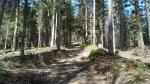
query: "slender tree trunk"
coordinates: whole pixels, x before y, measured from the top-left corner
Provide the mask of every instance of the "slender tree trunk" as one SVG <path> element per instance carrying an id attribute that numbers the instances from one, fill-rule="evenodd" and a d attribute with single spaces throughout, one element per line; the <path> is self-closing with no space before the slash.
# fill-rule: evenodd
<path id="1" fill-rule="evenodd" d="M 106 30 L 105 25 L 106 27 L 105 22 L 105 7 L 104 2 L 105 4 L 104 0 L 102 0 L 102 18 L 101 16 L 102 24 L 102 31 L 101 31 L 103 34 L 103 47 L 107 47 L 107 43 L 106 39 L 107 39 L 106 31 L 104 30 Z"/>
<path id="2" fill-rule="evenodd" d="M 63 21 L 64 23 L 63 22 L 64 26 L 63 33 L 64 38 L 63 41 L 63 45 L 66 47 L 68 47 L 68 32 L 67 29 L 68 31 L 67 27 L 68 29 L 67 18 Z M 64 14 L 66 17 L 67 15 L 67 11 L 65 9 Z"/>
<path id="3" fill-rule="evenodd" d="M 71 47 L 71 41 L 72 41 L 72 32 L 70 28 L 68 33 L 70 34 L 68 35 L 68 41 L 70 42 L 68 43 L 68 47 Z M 71 28 L 71 27 L 70 27 Z"/>
<path id="4" fill-rule="evenodd" d="M 109 33 L 109 37 L 108 50 L 110 54 L 115 54 L 115 40 L 114 33 L 113 20 L 113 14 L 112 16 L 113 12 L 113 9 L 112 0 L 109 0 L 108 3 L 108 23 Z"/>
<path id="5" fill-rule="evenodd" d="M 99 35 L 100 33 L 98 40 L 99 38 L 99 47 L 102 48 L 104 47 L 104 30 L 103 32 L 105 24 L 104 19 L 104 2 L 105 1 L 101 0 L 100 3 L 101 6 L 99 8 L 100 12 L 101 12 L 98 20 L 99 22 L 99 29 L 100 27 L 99 32 L 100 32 Z"/>
<path id="6" fill-rule="evenodd" d="M 150 43 L 150 11 L 149 0 L 145 0 L 146 9 L 147 21 L 148 30 L 149 38 L 149 45 Z"/>
<path id="7" fill-rule="evenodd" d="M 38 18 L 37 22 L 38 20 L 37 24 L 38 22 L 38 48 L 40 48 L 42 44 L 42 33 L 43 21 L 42 20 L 43 16 L 43 12 L 42 11 L 44 10 L 40 10 L 38 16 L 37 20 Z"/>
<path id="8" fill-rule="evenodd" d="M 16 43 L 17 33 L 19 22 L 19 6 L 20 0 L 16 0 L 16 5 L 17 3 L 16 10 L 16 16 L 15 21 L 16 19 L 15 24 L 14 34 L 13 38 L 12 51 L 15 51 L 16 49 Z"/>
<path id="9" fill-rule="evenodd" d="M 83 22 L 84 20 L 84 24 L 82 24 L 84 29 L 85 29 L 84 43 L 88 44 L 87 43 L 88 39 L 88 27 L 87 23 L 88 19 L 88 14 L 87 1 L 85 0 L 83 0 L 83 8 L 81 9 L 82 11 L 82 16 L 84 17 Z"/>
<path id="10" fill-rule="evenodd" d="M 5 5 L 7 1 L 8 0 L 3 0 L 2 3 L 0 14 L 0 28 L 1 30 L 2 21 L 5 9 Z"/>
<path id="11" fill-rule="evenodd" d="M 27 22 L 28 10 L 28 0 L 25 0 L 24 7 L 24 15 L 23 28 L 21 39 L 20 52 L 20 56 L 23 57 L 24 57 L 24 50 L 25 40 L 26 30 L 27 26 Z M 23 62 L 23 59 L 22 60 Z"/>
<path id="12" fill-rule="evenodd" d="M 116 11 L 117 11 L 116 16 L 117 14 L 116 19 L 117 17 L 117 22 L 115 35 L 116 39 L 116 46 L 117 48 L 121 48 L 125 47 L 126 43 L 125 45 L 125 38 L 128 38 L 126 37 L 125 36 L 125 28 L 123 24 L 124 23 L 123 14 L 123 0 L 117 0 L 117 4 L 118 4 Z"/>
<path id="13" fill-rule="evenodd" d="M 50 46 L 53 47 L 54 47 L 55 34 L 55 23 L 54 25 L 55 17 L 55 12 L 52 17 L 51 24 L 51 41 Z"/>
<path id="14" fill-rule="evenodd" d="M 51 34 L 50 47 L 56 47 L 56 42 L 57 30 L 56 32 L 57 28 L 57 14 L 56 11 L 52 17 L 51 26 Z"/>
<path id="15" fill-rule="evenodd" d="M 9 22 L 7 22 L 6 30 L 5 41 L 5 51 L 7 49 L 7 45 L 8 35 L 8 28 Z"/>
<path id="16" fill-rule="evenodd" d="M 61 38 L 60 40 L 61 32 L 61 0 L 57 0 L 57 15 L 58 13 L 57 22 L 57 31 L 56 42 L 57 50 L 61 50 L 60 49 Z"/>
<path id="17" fill-rule="evenodd" d="M 96 45 L 96 34 L 95 21 L 95 0 L 93 0 L 93 23 L 92 27 L 93 35 L 92 43 L 95 45 Z"/>
<path id="18" fill-rule="evenodd" d="M 121 43 L 122 41 L 121 42 L 121 37 L 124 37 L 120 35 L 123 33 L 121 32 L 122 30 L 121 31 L 120 20 L 120 13 L 118 9 L 117 10 L 116 23 L 116 25 L 115 32 L 116 30 L 115 34 L 116 38 L 116 41 L 115 45 L 116 43 L 116 48 L 120 48 L 123 43 Z"/>
<path id="19" fill-rule="evenodd" d="M 87 15 L 88 17 L 88 13 L 87 2 L 85 5 L 85 23 L 86 35 L 86 41 L 88 38 L 88 25 L 87 24 L 88 20 Z"/>
<path id="20" fill-rule="evenodd" d="M 58 16 L 56 11 L 55 16 L 55 22 L 54 26 L 55 24 L 54 33 L 54 45 L 56 48 L 56 44 L 57 34 L 57 18 L 58 20 L 57 16 Z"/>
<path id="21" fill-rule="evenodd" d="M 46 9 L 43 16 L 44 20 L 44 26 L 43 24 L 44 28 L 45 37 L 43 37 L 44 39 L 44 46 L 47 47 L 49 43 L 49 37 L 50 39 L 49 35 L 50 37 L 49 30 L 49 20 L 48 11 Z"/>
<path id="22" fill-rule="evenodd" d="M 12 5 L 10 16 L 6 19 L 9 19 L 7 20 L 6 29 L 5 42 L 5 49 L 7 49 L 8 41 L 8 35 L 9 29 L 9 25 L 11 21 L 13 10 L 14 6 L 14 2 Z"/>
<path id="23" fill-rule="evenodd" d="M 99 47 L 102 48 L 103 48 L 104 44 L 104 40 L 103 36 L 104 38 L 103 29 L 100 25 L 100 42 Z"/>
<path id="24" fill-rule="evenodd" d="M 50 47 L 54 47 L 54 43 L 55 33 L 55 23 L 54 25 L 55 18 L 55 14 L 52 15 L 51 26 L 51 34 Z"/>
<path id="25" fill-rule="evenodd" d="M 103 36 L 104 38 L 103 31 L 103 24 L 102 20 L 104 19 L 99 19 L 99 24 L 100 30 L 99 28 L 100 33 L 99 38 L 99 47 L 102 48 L 103 48 L 104 42 Z M 104 17 L 102 16 L 102 14 L 100 18 Z"/>
<path id="26" fill-rule="evenodd" d="M 90 42 L 92 45 L 93 41 L 93 32 L 92 23 L 92 19 L 90 17 L 89 27 L 90 25 Z"/>
<path id="27" fill-rule="evenodd" d="M 138 44 L 137 42 L 138 47 L 145 47 L 143 38 L 143 34 L 141 24 L 141 18 L 140 13 L 139 0 L 134 0 L 135 9 L 136 21 L 137 32 L 136 36 L 137 40 Z"/>
<path id="28" fill-rule="evenodd" d="M 41 46 L 42 42 L 41 39 L 42 41 L 41 32 L 41 24 L 38 28 L 38 48 L 42 47 Z"/>

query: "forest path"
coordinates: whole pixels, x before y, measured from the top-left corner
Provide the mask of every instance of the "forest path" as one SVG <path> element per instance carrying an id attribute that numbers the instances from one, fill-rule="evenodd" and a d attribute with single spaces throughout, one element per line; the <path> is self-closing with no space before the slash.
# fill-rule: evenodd
<path id="1" fill-rule="evenodd" d="M 79 47 L 74 47 L 76 48 L 66 49 L 65 50 L 65 54 L 69 55 L 65 57 L 68 57 L 63 59 L 58 59 L 53 62 L 47 66 L 38 68 L 32 68 L 19 70 L 17 74 L 12 77 L 8 79 L 6 79 L 5 84 L 106 84 L 105 77 L 101 76 L 100 76 L 90 68 L 91 63 L 88 58 L 91 52 L 91 50 L 86 49 L 82 49 Z"/>
<path id="2" fill-rule="evenodd" d="M 128 62 L 126 59 L 122 59 L 131 57 L 135 55 L 132 59 L 135 57 L 143 56 L 148 58 L 150 54 L 149 49 L 150 48 L 146 48 L 146 51 L 138 48 L 136 49 L 124 51 L 120 51 L 118 54 L 121 56 L 125 56 L 123 57 L 124 58 L 110 56 L 108 55 L 101 56 L 97 56 L 101 58 L 95 58 L 99 59 L 98 62 L 94 62 L 89 59 L 89 56 L 93 56 L 93 52 L 88 48 L 83 49 L 77 46 L 69 49 L 64 48 L 60 51 L 54 50 L 47 48 L 43 48 L 35 50 L 35 54 L 37 51 L 37 54 L 33 55 L 32 59 L 32 54 L 29 58 L 27 62 L 32 60 L 32 62 L 34 62 L 33 60 L 40 61 L 44 61 L 42 62 L 44 63 L 40 62 L 42 66 L 30 67 L 22 68 L 18 68 L 16 67 L 15 71 L 17 72 L 10 75 L 3 79 L 0 78 L 3 82 L 3 83 L 0 82 L 0 84 L 127 84 L 126 82 L 129 82 L 132 76 L 134 82 L 134 78 L 136 78 L 136 76 L 141 77 L 144 81 L 150 80 L 149 72 L 141 71 L 138 69 L 132 70 L 132 69 L 126 72 L 126 69 L 128 69 Z M 11 57 L 11 59 L 8 59 L 10 61 L 14 59 L 15 64 L 16 62 L 16 58 L 17 60 L 19 59 L 15 57 Z M 150 82 L 150 81 L 149 81 L 145 83 L 139 83 L 142 84 L 149 84 Z M 116 72 L 120 73 L 120 75 L 116 77 Z M 34 55 L 38 59 L 33 59 Z M 124 80 L 124 78 L 129 78 L 129 80 Z M 39 58 L 40 56 L 40 58 L 44 60 L 39 60 Z M 144 52 L 148 52 L 145 55 Z M 3 59 L 6 60 L 8 60 L 7 59 Z M 30 63 L 33 64 L 35 64 L 34 63 Z"/>

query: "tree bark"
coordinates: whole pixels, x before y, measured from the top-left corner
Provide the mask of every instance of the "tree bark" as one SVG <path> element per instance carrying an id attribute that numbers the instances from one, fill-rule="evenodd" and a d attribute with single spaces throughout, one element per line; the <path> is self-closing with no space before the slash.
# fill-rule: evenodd
<path id="1" fill-rule="evenodd" d="M 112 0 L 109 0 L 108 3 L 108 21 L 109 35 L 109 39 L 108 46 L 108 50 L 110 54 L 115 54 L 115 38 L 114 33 L 113 20 L 113 14 L 112 16 L 113 12 L 113 9 Z"/>
<path id="2" fill-rule="evenodd" d="M 12 5 L 10 16 L 6 18 L 8 19 L 6 25 L 6 30 L 5 43 L 5 51 L 7 49 L 8 41 L 8 35 L 9 29 L 9 25 L 11 21 L 13 10 L 14 6 L 14 2 Z"/>
<path id="3" fill-rule="evenodd" d="M 52 16 L 51 25 L 51 40 L 50 47 L 54 47 L 55 34 L 55 23 L 54 25 L 55 17 L 55 12 Z"/>
<path id="4" fill-rule="evenodd" d="M 83 18 L 84 17 L 83 21 L 84 21 L 83 27 L 85 30 L 84 43 L 87 44 L 88 42 L 88 24 L 87 26 L 88 22 L 88 11 L 87 0 L 83 0 L 83 4 L 82 13 Z"/>
<path id="5" fill-rule="evenodd" d="M 136 35 L 137 43 L 138 47 L 145 47 L 143 38 L 143 34 L 141 24 L 141 18 L 140 13 L 139 0 L 134 0 L 135 12 L 136 20 L 136 24 L 137 30 Z"/>
<path id="6" fill-rule="evenodd" d="M 105 30 L 106 30 L 105 26 L 106 28 L 105 19 L 105 4 L 104 0 L 102 0 L 102 18 L 101 16 L 102 22 L 102 31 L 100 32 L 103 32 L 103 47 L 107 47 L 108 43 L 106 39 L 107 39 L 107 35 Z"/>
<path id="7" fill-rule="evenodd" d="M 88 20 L 88 16 L 87 18 L 88 14 L 87 2 L 85 2 L 85 23 L 86 35 L 86 41 L 88 38 L 88 26 L 87 24 Z"/>
<path id="8" fill-rule="evenodd" d="M 61 50 L 60 49 L 61 38 L 60 40 L 61 32 L 61 0 L 57 0 L 57 15 L 58 13 L 57 22 L 57 31 L 56 42 L 57 50 Z"/>
<path id="9" fill-rule="evenodd" d="M 150 11 L 149 0 L 145 0 L 146 10 L 147 20 L 147 24 L 149 37 L 149 45 L 150 43 Z"/>
<path id="10" fill-rule="evenodd" d="M 5 7 L 7 0 L 3 0 L 2 3 L 0 14 L 0 28 L 1 30 L 2 21 L 5 9 Z"/>
<path id="11" fill-rule="evenodd" d="M 28 14 L 28 0 L 25 0 L 24 7 L 24 15 L 23 28 L 21 39 L 20 52 L 20 56 L 23 57 L 24 57 L 24 49 L 25 45 L 24 47 L 25 43 L 25 37 L 27 25 L 27 21 L 28 17 L 27 18 Z M 22 60 L 23 62 L 23 59 Z"/>
<path id="12" fill-rule="evenodd" d="M 55 23 L 54 36 L 54 46 L 56 46 L 57 33 L 57 26 L 58 20 L 57 22 L 58 18 L 58 14 L 56 12 L 55 17 Z"/>
<path id="13" fill-rule="evenodd" d="M 13 38 L 12 51 L 15 51 L 16 49 L 16 43 L 17 33 L 19 22 L 19 6 L 20 0 L 16 0 L 16 6 L 17 4 L 16 8 L 16 12 L 15 25 L 14 34 Z"/>
<path id="14" fill-rule="evenodd" d="M 95 21 L 95 0 L 93 0 L 93 23 L 92 27 L 93 35 L 92 43 L 95 45 L 96 45 L 96 34 Z"/>
<path id="15" fill-rule="evenodd" d="M 38 19 L 37 21 L 38 25 L 38 47 L 39 49 L 42 45 L 42 32 L 43 28 L 42 30 L 43 26 L 43 19 L 42 21 L 43 15 L 43 10 L 41 10 L 43 9 L 39 10 L 38 16 L 37 20 Z"/>
<path id="16" fill-rule="evenodd" d="M 8 28 L 9 22 L 7 22 L 6 30 L 5 41 L 5 51 L 7 49 L 7 45 L 8 35 Z"/>
<path id="17" fill-rule="evenodd" d="M 116 47 L 121 49 L 126 47 L 127 46 L 127 42 L 126 37 L 127 39 L 126 32 L 127 28 L 124 27 L 124 17 L 125 15 L 123 13 L 123 0 L 117 0 L 118 7 L 117 8 L 117 14 L 116 19 L 117 17 L 116 31 Z"/>

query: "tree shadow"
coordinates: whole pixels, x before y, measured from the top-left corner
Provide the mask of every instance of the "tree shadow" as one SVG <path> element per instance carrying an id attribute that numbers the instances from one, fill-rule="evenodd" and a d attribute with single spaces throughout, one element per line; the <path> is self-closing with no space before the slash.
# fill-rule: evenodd
<path id="1" fill-rule="evenodd" d="M 83 51 L 79 49 L 76 50 L 58 50 L 60 51 L 56 50 L 52 50 L 51 52 L 47 52 L 35 54 L 30 53 L 29 55 L 25 55 L 23 58 L 19 56 L 10 57 L 6 57 L 0 60 L 0 62 L 4 62 L 9 63 L 7 62 L 11 63 L 11 65 L 17 68 L 26 67 L 26 68 L 30 68 L 34 66 L 35 67 L 49 66 L 50 64 L 59 60 L 64 59 L 68 59 L 74 57 L 72 56 L 77 56 L 77 53 L 79 53 Z M 20 63 L 20 60 L 23 60 L 23 63 Z"/>
<path id="2" fill-rule="evenodd" d="M 27 55 L 25 59 L 24 57 L 24 63 L 27 63 L 25 64 L 20 64 L 22 69 L 21 70 L 20 72 L 16 73 L 4 78 L 2 82 L 2 84 L 67 84 L 72 81 L 72 79 L 76 78 L 78 75 L 79 74 L 83 72 L 87 78 L 88 79 L 84 81 L 87 82 L 94 81 L 93 76 L 94 75 L 89 73 L 93 72 L 90 70 L 93 65 L 97 64 L 93 70 L 97 72 L 96 74 L 100 76 L 103 75 L 105 75 L 105 73 L 111 71 L 113 68 L 116 73 L 117 69 L 115 68 L 114 67 L 115 63 L 121 61 L 122 59 L 121 57 L 117 56 L 113 56 L 109 55 L 106 51 L 102 50 L 92 51 L 89 57 L 90 60 L 89 61 L 71 62 L 72 63 L 65 62 L 61 62 L 58 60 L 64 59 L 68 59 L 73 57 L 69 55 L 72 53 L 75 54 L 80 53 L 83 51 L 81 50 L 71 50 L 67 49 L 69 50 L 62 50 L 60 51 L 54 50 L 50 52 L 46 52 L 34 55 Z M 11 63 L 19 63 L 20 57 L 16 57 L 18 56 L 14 57 L 8 57 L 1 60 L 6 61 L 11 61 Z M 115 75 L 111 76 L 108 76 L 111 78 L 107 78 L 110 80 L 112 84 L 116 82 L 117 77 L 115 72 Z M 36 67 L 27 67 L 28 63 L 35 66 Z M 27 68 L 22 68 L 23 66 Z M 117 68 L 119 68 L 118 66 Z"/>
<path id="3" fill-rule="evenodd" d="M 78 63 L 68 64 L 62 63 L 57 65 L 59 66 L 55 66 L 58 67 L 57 72 L 59 73 L 53 74 L 54 73 L 56 72 L 28 72 L 15 74 L 8 78 L 5 78 L 2 83 L 5 84 L 67 84 L 81 72 L 88 69 L 90 65 L 90 62 L 82 62 Z M 53 67 L 54 69 L 54 66 Z M 75 67 L 72 67 L 73 66 Z"/>
<path id="4" fill-rule="evenodd" d="M 8 65 L 7 68 L 18 69 L 23 70 L 14 74 L 14 73 L 8 76 L 9 77 L 4 77 L 2 78 L 4 79 L 0 80 L 0 83 L 5 84 L 66 84 L 72 79 L 79 73 L 87 69 L 90 65 L 90 63 L 88 62 L 79 62 L 68 64 L 65 62 L 59 62 L 59 60 L 64 59 L 68 59 L 73 57 L 73 55 L 71 55 L 71 53 L 75 55 L 76 57 L 76 54 L 82 52 L 82 50 L 80 49 L 74 50 L 68 49 L 70 50 L 59 50 L 61 51 L 54 50 L 50 52 L 46 52 L 38 54 L 33 54 L 27 55 L 23 58 L 24 62 L 22 63 L 20 63 L 21 58 L 22 59 L 20 56 L 10 57 L 5 57 L 5 58 L 0 60 L 0 62 L 4 62 L 4 67 L 6 63 Z M 50 70 L 52 69 L 53 71 L 54 72 L 49 71 L 45 72 L 44 71 L 38 72 L 37 70 Z M 57 74 L 52 74 L 54 73 L 52 72 L 56 73 Z M 35 72 L 34 69 L 36 69 L 36 70 Z M 28 70 L 30 69 L 31 71 Z"/>

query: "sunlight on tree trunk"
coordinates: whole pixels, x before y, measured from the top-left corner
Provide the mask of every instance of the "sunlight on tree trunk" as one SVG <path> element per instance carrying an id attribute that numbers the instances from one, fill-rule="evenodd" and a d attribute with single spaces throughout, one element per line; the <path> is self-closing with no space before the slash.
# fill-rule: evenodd
<path id="1" fill-rule="evenodd" d="M 16 12 L 15 25 L 14 33 L 13 38 L 12 51 L 15 51 L 16 49 L 16 45 L 17 33 L 19 22 L 19 8 L 20 0 L 16 0 L 16 6 L 17 4 L 16 8 Z"/>
<path id="2" fill-rule="evenodd" d="M 96 44 L 96 34 L 95 21 L 95 0 L 93 0 L 93 23 L 92 27 L 93 35 L 92 42 L 95 46 Z"/>
<path id="3" fill-rule="evenodd" d="M 113 9 L 112 0 L 109 0 L 108 3 L 108 21 L 109 35 L 109 39 L 108 50 L 110 54 L 115 54 L 116 50 L 115 49 L 115 38 L 114 33 L 113 20 Z"/>
<path id="4" fill-rule="evenodd" d="M 141 17 L 140 12 L 139 1 L 138 0 L 134 0 L 135 9 L 136 23 L 135 22 L 137 30 L 136 35 L 137 43 L 138 47 L 143 47 L 141 48 L 145 47 L 143 37 L 143 33 L 141 25 Z"/>

